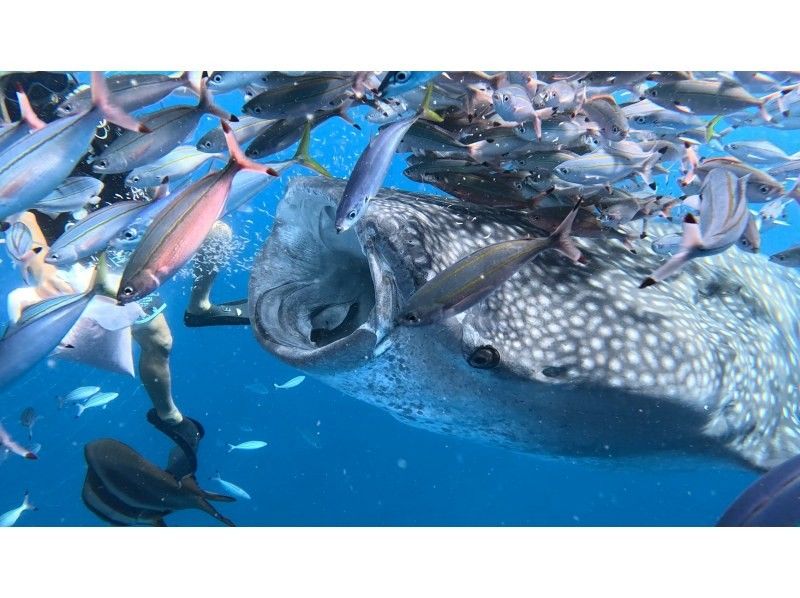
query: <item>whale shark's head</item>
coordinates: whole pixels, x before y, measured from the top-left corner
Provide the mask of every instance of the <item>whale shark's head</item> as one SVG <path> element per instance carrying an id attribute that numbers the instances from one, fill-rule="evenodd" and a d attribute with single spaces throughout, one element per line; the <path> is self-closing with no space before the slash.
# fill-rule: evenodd
<path id="1" fill-rule="evenodd" d="M 798 276 L 768 264 L 764 258 L 732 249 L 726 254 L 694 261 L 682 274 L 665 284 L 639 290 L 638 282 L 665 259 L 650 250 L 650 241 L 638 241 L 634 254 L 616 239 L 577 239 L 589 265 L 580 268 L 554 252 L 538 256 L 481 303 L 432 327 L 408 328 L 395 324 L 404 300 L 438 272 L 477 249 L 502 240 L 542 234 L 538 224 L 522 225 L 521 216 L 430 196 L 383 189 L 371 202 L 365 215 L 352 229 L 337 235 L 333 219 L 345 182 L 314 177 L 293 179 L 279 205 L 271 235 L 257 257 L 251 275 L 249 293 L 250 316 L 257 339 L 268 351 L 351 395 L 380 406 L 416 425 L 550 454 L 617 455 L 668 450 L 706 451 L 714 445 L 762 468 L 800 451 L 798 311 Z"/>

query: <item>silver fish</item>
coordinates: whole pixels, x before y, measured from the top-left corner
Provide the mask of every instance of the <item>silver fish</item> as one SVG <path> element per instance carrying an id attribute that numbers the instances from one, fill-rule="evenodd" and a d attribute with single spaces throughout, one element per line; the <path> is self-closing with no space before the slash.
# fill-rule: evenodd
<path id="1" fill-rule="evenodd" d="M 14 526 L 23 512 L 30 510 L 34 511 L 38 509 L 30 502 L 29 494 L 26 490 L 22 504 L 18 507 L 0 515 L 0 527 L 9 527 Z"/>
<path id="2" fill-rule="evenodd" d="M 602 135 L 606 139 L 610 141 L 622 141 L 627 137 L 629 130 L 629 125 L 626 118 L 612 96 L 603 95 L 589 98 L 581 107 L 582 111 L 586 114 L 589 119 L 597 124 Z"/>
<path id="3" fill-rule="evenodd" d="M 297 118 L 320 111 L 341 108 L 353 93 L 353 76 L 320 74 L 301 77 L 291 81 L 285 85 L 267 89 L 246 103 L 243 108 L 243 113 L 257 118 L 268 119 Z"/>
<path id="4" fill-rule="evenodd" d="M 100 387 L 94 386 L 87 386 L 83 387 L 79 387 L 71 391 L 67 395 L 58 397 L 59 407 L 60 408 L 67 404 L 85 401 L 100 391 Z"/>
<path id="5" fill-rule="evenodd" d="M 48 299 L 29 307 L 24 311 L 20 320 L 8 328 L 4 336 L 0 340 L 0 388 L 5 387 L 32 368 L 55 348 L 77 321 L 94 294 L 94 289 L 86 293 L 66 295 Z"/>
<path id="6" fill-rule="evenodd" d="M 634 174 L 639 174 L 649 184 L 653 166 L 660 160 L 661 156 L 658 152 L 651 152 L 636 160 L 622 158 L 605 150 L 601 149 L 585 155 L 565 161 L 554 169 L 556 176 L 567 182 L 584 185 L 600 185 L 619 181 Z"/>
<path id="7" fill-rule="evenodd" d="M 764 107 L 764 103 L 769 98 L 755 98 L 740 85 L 727 81 L 718 81 L 690 79 L 686 80 L 661 82 L 649 88 L 644 92 L 644 96 L 666 109 L 701 115 L 717 115 L 730 113 L 753 107 L 759 108 L 765 121 L 771 120 Z"/>
<path id="8" fill-rule="evenodd" d="M 251 500 L 251 496 L 242 488 L 232 483 L 222 479 L 218 470 L 211 479 L 212 480 L 218 482 L 223 488 L 226 491 L 233 496 L 247 500 Z"/>
<path id="9" fill-rule="evenodd" d="M 0 423 L 0 447 L 3 447 L 16 454 L 26 459 L 35 460 L 38 458 L 35 451 L 31 451 L 17 443 L 10 435 Z"/>
<path id="10" fill-rule="evenodd" d="M 794 246 L 794 247 L 777 253 L 770 256 L 769 261 L 778 265 L 790 268 L 795 268 L 800 267 L 800 246 Z"/>
<path id="11" fill-rule="evenodd" d="M 119 393 L 113 392 L 100 392 L 89 398 L 86 402 L 77 404 L 77 409 L 75 417 L 77 418 L 81 416 L 85 410 L 98 407 L 105 409 L 107 405 L 118 398 Z"/>
<path id="12" fill-rule="evenodd" d="M 33 206 L 37 210 L 46 214 L 53 218 L 57 217 L 61 213 L 78 211 L 88 204 L 99 202 L 99 197 L 104 187 L 104 183 L 97 178 L 88 176 L 69 177 L 52 192 Z"/>
<path id="13" fill-rule="evenodd" d="M 430 120 L 443 120 L 428 109 L 433 87 L 429 85 L 422 108 L 415 116 L 383 126 L 370 141 L 360 156 L 353 169 L 336 212 L 335 227 L 338 232 L 346 231 L 355 224 L 367 208 L 367 203 L 381 187 L 399 145 L 408 131 L 423 115 Z"/>
<path id="14" fill-rule="evenodd" d="M 236 117 L 216 106 L 204 82 L 201 86 L 200 102 L 195 106 L 175 106 L 150 114 L 142 119 L 149 132 L 145 134 L 133 131 L 127 131 L 111 143 L 92 163 L 93 172 L 105 174 L 123 173 L 146 165 L 167 155 L 195 131 L 203 115 L 208 113 L 226 120 L 237 120 Z"/>
<path id="15" fill-rule="evenodd" d="M 208 82 L 208 88 L 213 93 L 223 93 L 246 87 L 248 84 L 262 81 L 266 82 L 268 73 L 256 71 L 214 71 L 209 75 Z"/>
<path id="16" fill-rule="evenodd" d="M 145 202 L 139 201 L 124 201 L 115 203 L 92 212 L 85 218 L 67 230 L 51 245 L 45 258 L 45 262 L 61 267 L 68 266 L 78 261 L 103 251 L 117 234 L 137 218 L 141 211 L 149 205 Z"/>
<path id="17" fill-rule="evenodd" d="M 675 274 L 689 261 L 696 258 L 709 256 L 725 251 L 739 240 L 745 232 L 750 216 L 747 207 L 747 176 L 737 179 L 735 174 L 723 168 L 717 168 L 710 171 L 706 177 L 701 188 L 700 219 L 699 225 L 693 215 L 687 215 L 684 220 L 681 248 L 676 254 L 641 283 L 640 288 L 651 286 Z"/>
<path id="18" fill-rule="evenodd" d="M 106 85 L 115 104 L 125 111 L 133 111 L 159 102 L 176 90 L 183 87 L 197 88 L 197 84 L 192 81 L 193 74 L 187 71 L 177 76 L 171 76 L 155 74 L 125 73 L 110 76 L 105 79 Z M 56 114 L 61 118 L 75 115 L 86 111 L 92 106 L 91 91 L 86 87 L 81 87 L 63 101 L 57 109 Z"/>
<path id="19" fill-rule="evenodd" d="M 74 168 L 87 151 L 94 136 L 97 124 L 103 118 L 126 128 L 146 132 L 147 128 L 116 106 L 110 98 L 105 82 L 99 73 L 92 72 L 93 105 L 87 112 L 59 119 L 28 135 L 0 154 L 0 220 L 29 208 L 57 188 Z"/>
<path id="20" fill-rule="evenodd" d="M 472 307 L 493 293 L 523 266 L 547 249 L 555 249 L 574 262 L 581 258 L 581 254 L 569 236 L 578 210 L 579 203 L 549 237 L 520 239 L 499 242 L 482 248 L 459 260 L 432 278 L 413 293 L 399 312 L 398 323 L 409 326 L 430 325 L 454 316 Z"/>
<path id="21" fill-rule="evenodd" d="M 266 442 L 258 440 L 253 440 L 251 441 L 246 441 L 235 445 L 231 444 L 228 444 L 228 453 L 229 453 L 235 450 L 255 450 L 263 448 L 267 446 Z"/>
<path id="22" fill-rule="evenodd" d="M 244 145 L 259 135 L 276 121 L 260 119 L 249 116 L 242 116 L 238 122 L 232 123 L 231 127 L 238 143 Z M 214 128 L 200 138 L 196 145 L 197 150 L 202 152 L 217 153 L 226 151 L 227 148 L 224 136 L 220 128 Z"/>
<path id="23" fill-rule="evenodd" d="M 129 173 L 125 180 L 125 186 L 130 187 L 136 187 L 140 188 L 157 186 L 163 184 L 165 180 L 177 181 L 193 173 L 207 162 L 215 158 L 224 160 L 223 153 L 210 153 L 199 151 L 192 145 L 180 145 L 161 158 L 149 164 L 136 168 Z"/>
<path id="24" fill-rule="evenodd" d="M 741 141 L 729 143 L 723 146 L 724 150 L 740 160 L 756 166 L 773 166 L 785 162 L 791 158 L 782 149 L 767 141 L 759 140 L 752 141 Z"/>

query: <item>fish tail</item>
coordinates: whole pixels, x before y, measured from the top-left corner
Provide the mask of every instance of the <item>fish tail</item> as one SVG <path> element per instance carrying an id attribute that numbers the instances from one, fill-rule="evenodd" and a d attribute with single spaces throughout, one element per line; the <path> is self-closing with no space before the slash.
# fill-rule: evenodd
<path id="1" fill-rule="evenodd" d="M 199 93 L 200 100 L 199 105 L 202 110 L 219 118 L 219 119 L 231 122 L 238 122 L 239 120 L 237 116 L 217 106 L 207 85 L 208 78 L 204 72 L 204 75 L 200 82 Z"/>
<path id="2" fill-rule="evenodd" d="M 77 407 L 77 412 L 75 416 L 75 418 L 79 418 L 85 410 L 86 409 L 84 405 L 80 404 Z"/>
<path id="3" fill-rule="evenodd" d="M 582 254 L 570 236 L 573 224 L 582 203 L 580 199 L 575 205 L 570 212 L 549 237 L 550 246 L 557 251 L 576 263 L 581 262 L 583 258 Z"/>
<path id="4" fill-rule="evenodd" d="M 724 115 L 720 114 L 711 119 L 706 126 L 705 131 L 705 139 L 707 143 L 711 141 L 715 136 L 714 130 L 716 125 L 723 119 Z"/>
<path id="5" fill-rule="evenodd" d="M 687 214 L 684 218 L 683 231 L 683 235 L 681 243 L 681 250 L 674 255 L 665 263 L 640 283 L 640 289 L 654 285 L 677 273 L 693 256 L 694 250 L 702 245 L 699 226 L 695 217 L 691 214 Z"/>
<path id="6" fill-rule="evenodd" d="M 25 121 L 32 130 L 38 130 L 45 127 L 46 123 L 40 119 L 35 113 L 31 105 L 27 95 L 24 91 L 21 84 L 18 84 L 16 93 L 21 113 L 21 119 Z"/>
<path id="7" fill-rule="evenodd" d="M 39 509 L 31 503 L 30 499 L 30 495 L 28 490 L 26 490 L 24 495 L 23 502 L 21 506 L 22 509 L 25 510 L 37 511 Z"/>
<path id="8" fill-rule="evenodd" d="M 309 151 L 310 141 L 311 121 L 306 121 L 301 139 L 295 154 L 291 160 L 310 169 L 320 174 L 325 177 L 331 178 L 331 175 L 326 168 L 310 156 Z"/>
<path id="9" fill-rule="evenodd" d="M 800 179 L 799 177 L 794 186 L 790 191 L 786 193 L 786 197 L 794 199 L 798 203 L 800 204 Z"/>
<path id="10" fill-rule="evenodd" d="M 419 113 L 420 117 L 433 122 L 440 123 L 444 121 L 444 119 L 433 111 L 430 107 L 431 100 L 434 86 L 432 81 L 429 81 L 427 85 L 423 102 Z"/>
<path id="11" fill-rule="evenodd" d="M 108 121 L 129 130 L 142 133 L 149 133 L 150 129 L 145 125 L 119 107 L 113 99 L 102 72 L 94 70 L 91 74 L 91 90 L 93 106 L 98 109 L 102 116 Z"/>
<path id="12" fill-rule="evenodd" d="M 271 168 L 247 158 L 239 145 L 231 128 L 227 121 L 223 119 L 221 123 L 230 156 L 230 160 L 243 170 L 248 170 L 264 174 L 268 174 L 272 176 L 278 176 L 278 172 Z"/>
<path id="13" fill-rule="evenodd" d="M 181 81 L 185 82 L 185 86 L 195 92 L 200 97 L 202 97 L 202 87 L 203 71 L 183 71 L 179 77 Z"/>
<path id="14" fill-rule="evenodd" d="M 228 443 L 228 447 L 229 447 L 227 452 L 230 453 L 235 449 L 235 445 L 229 444 Z"/>

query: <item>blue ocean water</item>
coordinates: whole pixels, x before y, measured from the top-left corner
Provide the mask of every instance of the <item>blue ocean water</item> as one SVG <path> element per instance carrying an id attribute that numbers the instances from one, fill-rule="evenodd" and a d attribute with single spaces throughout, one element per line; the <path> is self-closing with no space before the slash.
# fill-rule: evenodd
<path id="1" fill-rule="evenodd" d="M 210 477 L 215 473 L 247 490 L 253 500 L 221 505 L 220 510 L 239 525 L 710 525 L 757 474 L 730 464 L 698 458 L 675 461 L 661 455 L 631 463 L 596 464 L 524 454 L 413 428 L 395 420 L 389 414 L 340 394 L 309 377 L 302 385 L 290 390 L 273 390 L 273 386 L 301 373 L 262 351 L 247 326 L 186 329 L 181 322 L 191 282 L 186 274 L 170 281 L 161 288 L 174 340 L 171 362 L 175 399 L 182 412 L 203 422 L 207 434 L 200 448 L 198 481 L 210 491 L 223 491 Z M 85 469 L 83 444 L 100 437 L 112 437 L 127 443 L 155 462 L 164 464 L 170 443 L 144 420 L 150 403 L 138 380 L 64 362 L 43 362 L 12 386 L 0 391 L 0 420 L 21 441 L 26 433 L 18 421 L 21 410 L 32 405 L 43 418 L 34 427 L 34 441 L 42 444 L 39 461 L 27 461 L 12 455 L 0 466 L 0 513 L 19 505 L 26 488 L 39 511 L 24 513 L 18 526 L 79 526 L 106 525 L 85 508 L 80 498 Z M 247 295 L 247 265 L 268 235 L 274 209 L 289 179 L 309 172 L 295 166 L 254 200 L 252 210 L 229 217 L 240 247 L 229 269 L 219 276 L 212 298 L 219 303 Z M 311 153 L 337 177 L 347 177 L 365 144 L 378 127 L 363 120 L 365 108 L 354 111 L 362 131 L 334 118 L 313 130 Z M 104 410 L 92 409 L 76 420 L 73 409 L 58 410 L 56 397 L 82 385 L 96 385 L 121 395 Z M 800 149 L 800 134 L 761 128 L 739 130 L 724 139 L 768 139 L 792 154 Z M 774 229 L 764 237 L 763 253 L 769 254 L 799 243 L 798 227 Z M 440 192 L 402 177 L 406 156 L 398 154 L 385 184 L 411 191 Z M 169 525 L 218 525 L 207 514 L 188 510 L 168 516 Z M 20 277 L 4 254 L 0 266 L 0 297 L 20 285 Z M 253 439 L 266 440 L 269 446 L 261 450 L 227 452 L 227 445 Z M 226 94 L 219 102 L 228 109 L 240 111 L 240 95 Z M 207 116 L 196 137 L 218 123 Z M 800 222 L 797 205 L 789 206 L 789 221 Z M 270 391 L 264 396 L 247 387 L 260 383 Z M 163 106 L 193 100 L 169 99 Z"/>

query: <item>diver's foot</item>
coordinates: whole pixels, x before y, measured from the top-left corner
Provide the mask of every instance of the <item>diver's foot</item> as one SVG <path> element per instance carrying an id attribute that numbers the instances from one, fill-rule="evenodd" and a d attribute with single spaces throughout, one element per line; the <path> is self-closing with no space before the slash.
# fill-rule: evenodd
<path id="1" fill-rule="evenodd" d="M 184 315 L 184 322 L 187 327 L 197 327 L 227 325 L 248 325 L 250 321 L 247 315 L 247 300 L 244 299 L 216 305 L 212 305 L 207 310 L 195 312 L 186 311 Z"/>
<path id="2" fill-rule="evenodd" d="M 147 414 L 147 421 L 174 441 L 177 446 L 183 453 L 183 459 L 178 460 L 170 458 L 174 463 L 167 469 L 178 479 L 182 479 L 185 475 L 194 474 L 197 468 L 197 452 L 200 441 L 205 435 L 204 428 L 198 421 L 185 416 L 177 423 L 163 419 L 158 415 L 155 409 L 150 409 Z"/>

